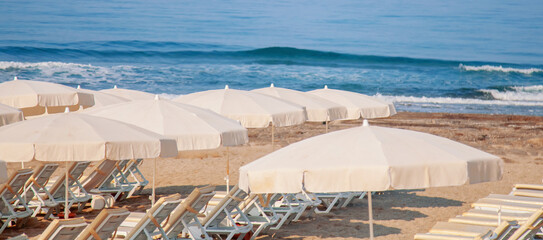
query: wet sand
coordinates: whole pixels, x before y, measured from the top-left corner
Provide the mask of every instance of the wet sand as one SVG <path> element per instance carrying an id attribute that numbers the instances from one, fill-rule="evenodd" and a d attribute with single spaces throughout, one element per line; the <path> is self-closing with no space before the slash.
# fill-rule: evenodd
<path id="1" fill-rule="evenodd" d="M 374 197 L 375 239 L 413 239 L 413 234 L 426 232 L 438 221 L 445 221 L 469 209 L 471 203 L 491 193 L 508 194 L 515 183 L 542 183 L 543 173 L 543 117 L 468 114 L 424 113 L 413 113 L 403 112 L 387 119 L 369 120 L 371 125 L 401 128 L 425 132 L 449 138 L 502 157 L 505 163 L 504 175 L 501 181 L 454 187 L 446 187 L 416 190 L 394 191 L 384 192 Z M 226 158 L 228 154 L 231 165 L 231 184 L 237 183 L 239 167 L 260 157 L 272 152 L 270 129 L 249 129 L 250 142 L 243 146 L 203 151 L 192 151 L 181 153 L 177 159 L 158 160 L 157 191 L 158 197 L 173 193 L 181 193 L 186 197 L 195 186 L 214 184 L 225 189 Z M 329 214 L 313 214 L 283 227 L 278 231 L 259 237 L 264 239 L 369 239 L 367 201 L 356 199 L 347 208 L 335 209 Z M 309 137 L 325 133 L 325 125 L 318 123 L 307 123 L 299 126 L 276 128 L 275 149 L 282 147 Z M 5 230 L 0 239 L 24 233 L 35 240 L 50 222 L 39 215 L 21 229 L 10 228 Z M 141 195 L 116 203 L 116 207 L 125 207 L 132 211 L 143 211 L 150 206 L 149 195 L 151 191 L 149 185 Z M 361 121 L 342 121 L 331 123 L 329 132 L 361 125 Z M 145 176 L 151 181 L 153 160 L 143 162 L 141 168 Z M 77 215 L 91 221 L 100 211 L 92 211 L 89 207 Z M 9 167 L 13 170 L 21 165 L 10 162 Z M 35 166 L 40 163 L 32 162 L 26 166 Z M 55 174 L 63 173 L 62 165 Z"/>

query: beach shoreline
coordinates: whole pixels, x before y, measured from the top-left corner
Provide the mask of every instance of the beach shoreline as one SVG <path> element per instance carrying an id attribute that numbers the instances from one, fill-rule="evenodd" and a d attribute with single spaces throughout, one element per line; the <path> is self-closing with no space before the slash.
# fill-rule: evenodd
<path id="1" fill-rule="evenodd" d="M 452 139 L 501 157 L 506 162 L 502 181 L 452 187 L 445 187 L 422 190 L 391 191 L 376 195 L 374 199 L 375 239 L 413 239 L 413 234 L 426 232 L 438 221 L 444 221 L 469 209 L 471 203 L 491 193 L 508 194 L 515 183 L 541 183 L 543 167 L 543 117 L 529 116 L 473 114 L 401 112 L 390 118 L 369 120 L 370 125 L 401 128 L 425 132 Z M 224 183 L 227 153 L 231 163 L 230 184 L 237 184 L 239 167 L 272 152 L 270 127 L 266 129 L 249 129 L 249 143 L 243 146 L 217 149 L 213 150 L 183 152 L 175 159 L 159 160 L 157 165 L 160 173 L 157 177 L 157 195 L 162 196 L 178 192 L 185 196 L 196 186 L 211 184 L 224 188 Z M 329 214 L 313 214 L 289 225 L 285 226 L 271 236 L 263 235 L 262 239 L 274 238 L 279 239 L 369 239 L 368 226 L 367 200 L 355 200 L 349 207 L 342 209 L 335 209 Z M 325 125 L 321 123 L 306 123 L 299 126 L 276 128 L 275 150 L 306 138 L 325 133 Z M 25 233 L 34 240 L 50 222 L 39 216 L 22 229 L 9 228 L 4 231 L 0 239 Z M 131 211 L 143 211 L 151 206 L 148 197 L 150 190 L 150 184 L 142 195 L 117 203 L 116 207 L 126 207 Z M 362 120 L 332 122 L 329 127 L 331 131 L 361 126 Z M 148 180 L 152 179 L 152 161 L 145 161 L 140 168 Z M 78 216 L 83 216 L 90 221 L 99 213 L 88 208 Z M 10 172 L 19 167 L 18 163 L 9 163 Z M 32 162 L 25 165 L 31 168 L 41 163 Z M 63 163 L 55 174 L 63 173 Z"/>

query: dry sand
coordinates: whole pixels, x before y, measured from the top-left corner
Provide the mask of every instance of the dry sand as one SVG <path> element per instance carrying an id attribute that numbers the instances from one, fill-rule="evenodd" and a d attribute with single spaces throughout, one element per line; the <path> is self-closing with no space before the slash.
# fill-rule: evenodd
<path id="1" fill-rule="evenodd" d="M 446 187 L 407 191 L 391 191 L 374 196 L 375 239 L 412 239 L 415 233 L 427 232 L 438 221 L 444 221 L 469 209 L 471 203 L 491 193 L 506 194 L 510 192 L 514 183 L 541 183 L 543 168 L 543 117 L 495 115 L 421 113 L 409 113 L 403 112 L 389 119 L 369 120 L 372 125 L 401 128 L 431 133 L 452 139 L 502 157 L 506 163 L 502 181 L 454 187 Z M 214 184 L 224 188 L 224 177 L 226 165 L 226 147 L 215 150 L 184 152 L 178 158 L 158 161 L 157 192 L 160 196 L 178 192 L 186 196 L 196 186 Z M 260 237 L 266 239 L 368 239 L 368 223 L 367 200 L 356 200 L 349 206 L 343 209 L 336 209 L 328 214 L 313 214 L 289 225 L 285 226 L 276 232 Z M 249 131 L 250 143 L 245 146 L 228 148 L 231 164 L 231 184 L 237 183 L 239 167 L 272 151 L 270 133 L 269 129 L 253 129 Z M 317 123 L 307 123 L 300 126 L 281 128 L 276 129 L 276 138 L 275 149 L 325 132 L 325 126 Z M 10 228 L 4 231 L 0 239 L 24 233 L 35 239 L 50 222 L 39 217 L 30 221 L 28 225 L 21 229 Z M 116 203 L 118 207 L 125 207 L 132 211 L 143 211 L 151 205 L 148 196 L 151 192 L 149 187 L 144 190 L 142 195 Z M 361 121 L 345 121 L 331 124 L 330 131 L 348 128 L 361 125 Z M 153 161 L 146 161 L 142 166 L 143 173 L 151 180 Z M 99 213 L 88 208 L 78 216 L 84 216 L 89 222 Z M 10 168 L 17 168 L 20 164 L 10 164 Z M 56 173 L 64 172 L 61 167 Z M 34 166 L 39 163 L 30 163 Z"/>

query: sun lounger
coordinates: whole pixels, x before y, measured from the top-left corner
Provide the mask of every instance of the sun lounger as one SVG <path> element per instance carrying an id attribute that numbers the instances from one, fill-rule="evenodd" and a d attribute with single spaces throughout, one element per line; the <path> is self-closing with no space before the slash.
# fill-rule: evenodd
<path id="1" fill-rule="evenodd" d="M 50 178 L 55 171 L 58 167 L 58 164 L 54 163 L 47 163 L 39 166 L 34 172 L 34 173 L 26 183 L 24 190 L 22 195 L 28 206 L 34 209 L 32 217 L 34 217 L 41 212 L 42 208 L 49 209 L 45 216 L 45 219 L 49 219 L 51 212 L 54 208 L 58 207 L 59 203 L 54 200 L 49 192 L 45 187 Z M 39 198 L 40 192 L 48 195 L 50 199 L 44 200 Z"/>
<path id="2" fill-rule="evenodd" d="M 261 233 L 266 231 L 269 227 L 278 223 L 282 216 L 277 214 L 269 204 L 264 194 L 251 194 L 245 201 L 241 203 L 240 208 L 245 214 L 254 227 L 257 227 L 253 231 L 251 238 L 253 240 Z M 244 222 L 238 217 L 236 220 L 238 224 L 248 225 L 248 223 Z"/>
<path id="3" fill-rule="evenodd" d="M 74 204 L 78 204 L 78 211 L 81 211 L 85 204 L 85 203 L 89 201 L 91 197 L 85 190 L 78 179 L 82 176 L 83 173 L 90 163 L 91 162 L 85 161 L 72 163 L 68 170 L 69 175 L 68 178 L 68 206 L 64 207 L 70 208 Z M 47 188 L 47 189 L 50 194 L 40 194 L 39 196 L 43 202 L 51 197 L 57 202 L 61 205 L 65 205 L 66 179 L 66 174 L 61 174 L 51 186 Z"/>
<path id="4" fill-rule="evenodd" d="M 493 210 L 471 209 L 461 215 L 463 216 L 470 217 L 474 217 L 490 219 L 497 222 L 499 218 L 502 221 L 513 221 L 524 222 L 530 218 L 532 214 L 533 213 L 527 212 L 502 212 L 498 213 L 497 211 Z"/>
<path id="5" fill-rule="evenodd" d="M 121 200 L 125 198 L 134 186 L 128 183 L 127 180 L 122 177 L 116 176 L 119 174 L 123 174 L 117 164 L 117 161 L 111 160 L 106 159 L 101 162 L 82 183 L 83 187 L 86 192 L 93 194 L 102 195 L 107 194 L 111 194 L 115 200 Z"/>
<path id="6" fill-rule="evenodd" d="M 23 234 L 13 237 L 6 239 L 9 240 L 29 240 L 28 236 L 27 235 L 23 233 Z"/>
<path id="7" fill-rule="evenodd" d="M 142 163 L 143 159 L 137 159 L 135 160 L 129 160 L 126 162 L 120 162 L 120 166 L 123 167 L 122 164 L 125 164 L 123 170 L 122 174 L 126 177 L 131 176 L 133 179 L 133 181 L 129 182 L 133 186 L 132 190 L 128 193 L 127 197 L 131 197 L 134 193 L 138 193 L 139 194 L 149 182 L 144 176 L 139 169 L 138 166 Z"/>
<path id="8" fill-rule="evenodd" d="M 471 205 L 473 208 L 486 210 L 506 212 L 534 212 L 540 209 L 543 205 L 536 204 L 532 204 L 512 202 L 493 199 L 488 199 L 484 198 L 480 199 Z"/>
<path id="9" fill-rule="evenodd" d="M 286 200 L 284 201 L 282 200 L 288 198 L 286 194 L 268 194 L 265 201 L 267 206 L 271 207 L 263 209 L 266 213 L 273 214 L 272 211 L 280 216 L 280 220 L 275 224 L 272 224 L 269 226 L 271 230 L 276 230 L 280 229 L 283 225 L 291 222 L 298 215 L 305 210 L 304 205 L 299 205 L 289 204 L 290 202 Z"/>
<path id="10" fill-rule="evenodd" d="M 38 240 L 57 240 L 74 239 L 83 231 L 87 224 L 83 218 L 77 218 L 75 219 L 54 219 L 39 237 Z"/>
<path id="11" fill-rule="evenodd" d="M 130 213 L 127 209 L 123 208 L 117 209 L 103 209 L 97 216 L 92 223 L 87 226 L 75 240 L 88 240 L 107 239 L 115 237 L 113 233 L 117 231 L 117 229 L 123 221 L 127 218 Z"/>
<path id="12" fill-rule="evenodd" d="M 537 233 L 541 231 L 541 229 L 543 226 L 543 209 L 539 209 L 541 210 L 536 211 L 529 220 L 528 220 L 517 229 L 509 239 L 513 240 L 517 240 L 532 239 Z"/>
<path id="13" fill-rule="evenodd" d="M 17 226 L 22 226 L 26 221 L 28 217 L 32 216 L 32 210 L 28 207 L 23 199 L 19 194 L 24 187 L 29 178 L 32 176 L 33 172 L 31 169 L 22 169 L 14 173 L 5 184 L 0 185 L 0 222 L 2 225 L 0 228 L 0 232 L 1 234 L 12 221 L 16 221 Z M 17 205 L 12 205 L 19 201 L 20 210 L 16 210 Z"/>
<path id="14" fill-rule="evenodd" d="M 360 193 L 348 192 L 342 192 L 338 193 L 317 193 L 309 194 L 309 196 L 314 196 L 315 198 L 320 200 L 322 204 L 325 208 L 324 210 L 319 209 L 318 207 L 314 209 L 315 213 L 323 214 L 325 213 L 329 213 L 332 209 L 334 207 L 339 207 L 337 208 L 345 207 Z"/>
<path id="15" fill-rule="evenodd" d="M 214 194 L 215 186 L 206 186 L 208 187 L 195 188 L 188 197 L 184 199 L 182 203 L 171 213 L 168 222 L 163 226 L 164 231 L 167 235 L 168 239 L 176 239 L 182 232 L 189 234 L 190 239 L 213 239 L 206 233 L 204 228 L 200 222 L 198 217 L 204 217 L 204 215 L 199 212 L 204 211 Z"/>
<path id="16" fill-rule="evenodd" d="M 415 240 L 484 240 L 494 239 L 499 240 L 506 239 L 507 235 L 511 232 L 512 228 L 517 223 L 513 222 L 505 222 L 500 225 L 501 226 L 495 227 L 476 226 L 465 224 L 442 222 L 438 222 L 430 231 L 429 233 L 420 234 L 416 234 L 414 237 Z"/>
<path id="17" fill-rule="evenodd" d="M 174 194 L 169 196 L 160 198 L 146 213 L 136 212 L 132 212 L 117 230 L 117 239 L 141 240 L 148 239 L 153 239 L 153 236 L 158 235 L 154 233 L 157 229 L 162 238 L 168 238 L 162 227 L 165 223 L 164 222 L 169 216 L 172 211 L 179 206 L 182 200 L 179 194 Z"/>
<path id="18" fill-rule="evenodd" d="M 240 234 L 240 237 L 244 236 L 247 232 L 251 231 L 253 227 L 252 224 L 244 213 L 239 208 L 240 203 L 244 201 L 247 195 L 244 191 L 235 186 L 230 191 L 207 215 L 202 222 L 205 230 L 208 234 L 225 235 L 227 240 L 232 239 L 236 234 Z M 237 218 L 237 221 L 242 221 L 248 223 L 247 225 L 241 226 L 235 223 Z"/>

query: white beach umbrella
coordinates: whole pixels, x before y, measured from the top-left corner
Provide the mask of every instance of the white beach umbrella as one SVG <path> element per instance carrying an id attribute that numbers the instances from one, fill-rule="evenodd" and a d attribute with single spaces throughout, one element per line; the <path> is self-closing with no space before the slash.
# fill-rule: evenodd
<path id="1" fill-rule="evenodd" d="M 239 185 L 243 190 L 253 193 L 296 193 L 304 191 L 315 192 L 337 192 L 382 191 L 396 189 L 415 189 L 446 186 L 452 186 L 500 180 L 503 172 L 503 161 L 498 157 L 457 142 L 430 134 L 407 130 L 370 126 L 365 122 L 364 126 L 334 132 L 310 138 L 287 146 L 241 167 Z M 370 214 L 370 235 L 373 236 L 371 208 L 371 194 L 368 194 Z"/>
<path id="2" fill-rule="evenodd" d="M 397 113 L 393 103 L 388 103 L 372 97 L 362 94 L 353 92 L 334 89 L 329 89 L 326 85 L 323 89 L 319 89 L 307 92 L 315 95 L 346 107 L 348 112 L 347 119 L 357 119 L 361 118 L 368 119 L 389 117 Z"/>
<path id="3" fill-rule="evenodd" d="M 86 89 L 82 89 L 79 85 L 77 89 L 80 93 L 81 92 L 89 94 L 92 94 L 94 98 L 94 105 L 92 106 L 85 107 L 83 108 L 94 107 L 99 107 L 106 106 L 114 104 L 126 102 L 130 101 L 129 99 L 114 95 L 103 92 Z"/>
<path id="4" fill-rule="evenodd" d="M 118 88 L 116 84 L 113 89 L 103 89 L 98 92 L 102 92 L 120 97 L 131 100 L 147 100 L 154 99 L 154 94 L 149 93 L 135 90 Z"/>
<path id="5" fill-rule="evenodd" d="M 306 120 L 304 107 L 277 98 L 262 94 L 242 90 L 230 89 L 226 85 L 225 89 L 211 90 L 184 95 L 174 99 L 174 101 L 193 105 L 211 110 L 229 118 L 240 121 L 241 125 L 247 128 L 263 128 L 267 127 L 271 124 L 276 127 L 290 126 L 304 123 Z"/>
<path id="6" fill-rule="evenodd" d="M 94 105 L 93 97 L 91 94 L 79 92 L 74 88 L 54 83 L 38 81 L 22 80 L 18 80 L 16 76 L 13 81 L 9 81 L 0 83 L 0 103 L 13 107 L 21 109 L 23 112 L 25 117 L 44 114 L 42 113 L 57 113 L 64 112 L 65 107 L 69 107 L 73 111 L 77 110 L 81 106 L 90 106 Z"/>
<path id="7" fill-rule="evenodd" d="M 75 161 L 98 161 L 106 159 L 117 160 L 128 159 L 145 158 L 172 157 L 177 155 L 177 150 L 175 140 L 166 138 L 160 135 L 136 126 L 109 119 L 77 113 L 65 113 L 45 116 L 0 127 L 0 159 L 9 162 L 27 162 L 32 160 L 45 161 L 62 161 L 66 162 Z M 66 218 L 68 215 L 68 206 L 66 206 Z M 68 174 L 68 166 L 65 173 Z"/>
<path id="8" fill-rule="evenodd" d="M 307 115 L 307 121 L 316 122 L 326 122 L 341 119 L 345 119 L 347 116 L 347 110 L 345 107 L 333 102 L 311 94 L 299 91 L 283 88 L 279 88 L 271 84 L 271 86 L 267 88 L 262 88 L 253 90 L 251 91 L 272 96 L 273 96 L 305 107 Z"/>
<path id="9" fill-rule="evenodd" d="M 253 92 L 231 89 L 230 90 L 227 85 L 224 89 L 204 91 L 181 96 L 173 100 L 175 101 L 193 105 L 211 110 L 224 116 L 232 119 L 240 121 L 241 125 L 247 128 L 267 128 L 271 123 L 272 129 L 272 149 L 274 142 L 274 127 L 279 127 L 296 125 L 304 123 L 306 119 L 305 109 L 301 106 L 270 96 Z"/>
<path id="10" fill-rule="evenodd" d="M 209 110 L 189 105 L 157 98 L 150 100 L 139 100 L 86 110 L 81 113 L 117 120 L 135 125 L 176 140 L 178 151 L 191 150 L 215 149 L 221 146 L 234 146 L 244 144 L 248 142 L 247 130 L 236 121 L 229 119 Z"/>
<path id="11" fill-rule="evenodd" d="M 9 105 L 0 104 L 0 126 L 6 125 L 12 123 L 25 120 L 24 119 L 23 113 L 21 110 L 8 106 Z"/>

